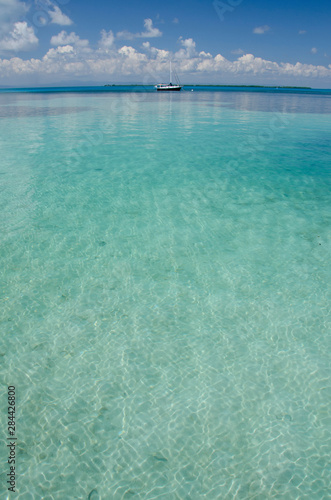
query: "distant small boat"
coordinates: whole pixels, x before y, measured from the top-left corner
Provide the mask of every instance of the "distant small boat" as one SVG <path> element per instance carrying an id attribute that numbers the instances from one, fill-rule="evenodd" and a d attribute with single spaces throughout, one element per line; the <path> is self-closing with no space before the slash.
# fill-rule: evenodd
<path id="1" fill-rule="evenodd" d="M 155 87 L 157 91 L 179 91 L 183 88 L 182 87 L 179 81 L 177 74 L 175 72 L 175 75 L 177 82 L 176 84 L 171 83 L 172 79 L 172 70 L 171 61 L 170 64 L 170 83 L 168 84 L 157 84 Z"/>

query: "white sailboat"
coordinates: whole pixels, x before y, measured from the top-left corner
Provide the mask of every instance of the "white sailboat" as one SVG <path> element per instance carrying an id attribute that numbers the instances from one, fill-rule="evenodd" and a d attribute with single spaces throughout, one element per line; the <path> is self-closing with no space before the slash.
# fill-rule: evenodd
<path id="1" fill-rule="evenodd" d="M 176 73 L 175 74 L 177 82 L 176 84 L 171 83 L 172 81 L 172 69 L 171 60 L 170 63 L 170 83 L 168 84 L 158 84 L 154 87 L 158 90 L 156 91 L 180 91 L 182 88 L 178 79 L 178 77 Z"/>

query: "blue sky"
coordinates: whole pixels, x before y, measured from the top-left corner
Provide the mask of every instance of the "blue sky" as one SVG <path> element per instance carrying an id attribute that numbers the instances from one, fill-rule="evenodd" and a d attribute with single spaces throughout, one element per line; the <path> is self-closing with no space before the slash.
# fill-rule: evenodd
<path id="1" fill-rule="evenodd" d="M 148 0 L 125 0 L 125 2 L 74 0 L 0 0 L 0 85 L 42 85 L 62 83 L 92 84 L 136 82 L 153 83 L 167 79 L 169 60 L 173 61 L 183 83 L 257 84 L 302 85 L 331 88 L 331 47 L 329 29 L 331 14 L 331 1 L 321 0 L 316 4 L 306 0 L 280 0 L 276 1 L 248 0 L 191 0 L 159 2 Z"/>

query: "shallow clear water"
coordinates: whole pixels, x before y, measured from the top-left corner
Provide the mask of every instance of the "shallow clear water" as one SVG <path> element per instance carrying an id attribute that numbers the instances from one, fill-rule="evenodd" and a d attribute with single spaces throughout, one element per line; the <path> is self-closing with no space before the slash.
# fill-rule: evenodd
<path id="1" fill-rule="evenodd" d="M 17 486 L 19 499 L 170 499 L 327 499 L 330 494 L 330 291 L 330 121 L 329 96 L 265 95 L 253 93 L 185 92 L 178 94 L 0 94 L 0 137 L 1 301 L 0 376 L 3 389 L 2 412 L 6 410 L 6 385 L 17 386 Z M 7 498 L 6 467 L 1 467 L 1 498 Z M 0 451 L 6 461 L 6 442 L 3 438 Z"/>

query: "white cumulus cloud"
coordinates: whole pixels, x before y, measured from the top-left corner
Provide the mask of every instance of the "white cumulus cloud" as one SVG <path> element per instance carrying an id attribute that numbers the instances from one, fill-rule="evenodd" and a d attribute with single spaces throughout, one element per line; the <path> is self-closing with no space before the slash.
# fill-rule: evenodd
<path id="1" fill-rule="evenodd" d="M 153 27 L 153 23 L 151 19 L 145 19 L 144 22 L 145 31 L 140 34 L 140 37 L 146 38 L 147 37 L 151 38 L 158 37 L 162 36 L 162 32 L 157 28 Z"/>
<path id="2" fill-rule="evenodd" d="M 232 54 L 237 55 L 243 55 L 245 52 L 240 48 L 236 49 L 235 49 L 231 51 Z"/>
<path id="3" fill-rule="evenodd" d="M 192 38 L 184 39 L 180 36 L 179 40 L 181 44 L 184 48 L 183 48 L 176 52 L 176 57 L 180 59 L 189 59 L 195 56 L 196 54 L 196 43 Z"/>
<path id="4" fill-rule="evenodd" d="M 86 81 L 105 82 L 110 76 L 113 81 L 140 81 L 156 83 L 169 73 L 169 60 L 171 60 L 182 81 L 201 83 L 254 83 L 284 85 L 298 85 L 317 86 L 316 82 L 329 87 L 331 83 L 331 66 L 327 66 L 299 63 L 276 62 L 257 57 L 252 54 L 241 54 L 232 62 L 219 53 L 215 55 L 205 51 L 197 51 L 196 44 L 192 38 L 180 39 L 181 48 L 175 53 L 153 47 L 148 40 L 143 43 L 140 50 L 128 45 L 116 47 L 111 32 L 102 32 L 98 48 L 92 49 L 87 46 L 88 41 L 81 40 L 77 34 L 63 31 L 52 38 L 53 47 L 40 59 L 33 58 L 26 60 L 16 57 L 0 59 L 0 82 L 11 85 L 32 82 L 34 77 L 40 83 L 51 83 L 76 80 Z M 25 34 L 29 28 L 25 26 Z"/>
<path id="5" fill-rule="evenodd" d="M 52 9 L 54 10 L 49 10 L 48 13 L 50 17 L 51 21 L 51 23 L 56 24 L 63 26 L 67 26 L 72 24 L 74 22 L 66 15 L 65 15 L 57 5 L 52 4 Z"/>
<path id="6" fill-rule="evenodd" d="M 166 50 L 160 49 L 155 48 L 150 45 L 150 42 L 146 41 L 148 42 L 143 42 L 142 47 L 146 50 L 150 52 L 150 54 L 154 56 L 156 60 L 157 59 L 161 59 L 159 60 L 165 59 L 169 62 L 169 58 L 170 52 Z"/>
<path id="7" fill-rule="evenodd" d="M 261 26 L 254 28 L 253 33 L 256 34 L 263 34 L 270 30 L 270 27 L 268 25 L 264 25 L 262 26 Z"/>
<path id="8" fill-rule="evenodd" d="M 28 26 L 27 22 L 15 22 L 12 31 L 0 41 L 0 51 L 26 51 L 36 47 L 38 44 L 38 39 L 35 34 L 33 28 Z"/>
<path id="9" fill-rule="evenodd" d="M 12 30 L 14 23 L 20 21 L 25 14 L 26 14 L 28 10 L 28 6 L 23 2 L 19 0 L 0 0 L 0 37 L 8 33 Z"/>
<path id="10" fill-rule="evenodd" d="M 162 36 L 162 32 L 157 28 L 156 29 L 153 25 L 152 19 L 148 18 L 143 21 L 145 22 L 144 23 L 145 31 L 138 33 L 132 33 L 128 31 L 125 30 L 117 33 L 116 37 L 120 39 L 126 39 L 128 40 L 138 38 L 153 38 Z"/>
<path id="11" fill-rule="evenodd" d="M 317 52 L 318 51 L 316 47 L 314 47 L 311 49 L 311 53 L 316 54 Z"/>
<path id="12" fill-rule="evenodd" d="M 58 55 L 64 54 L 66 55 L 70 54 L 74 54 L 74 47 L 71 45 L 67 45 L 63 46 L 60 46 L 54 49 L 52 48 L 46 53 L 43 59 L 43 60 L 52 59 L 56 58 Z"/>
<path id="13" fill-rule="evenodd" d="M 85 39 L 80 39 L 80 38 L 74 31 L 69 34 L 64 30 L 59 33 L 59 34 L 52 37 L 50 41 L 51 45 L 58 46 L 62 46 L 71 44 L 80 47 L 86 47 L 89 45 L 89 41 Z"/>
<path id="14" fill-rule="evenodd" d="M 99 42 L 99 48 L 103 50 L 108 50 L 113 46 L 115 38 L 113 33 L 111 30 L 107 32 L 104 30 L 102 30 L 101 33 L 101 39 Z"/>

